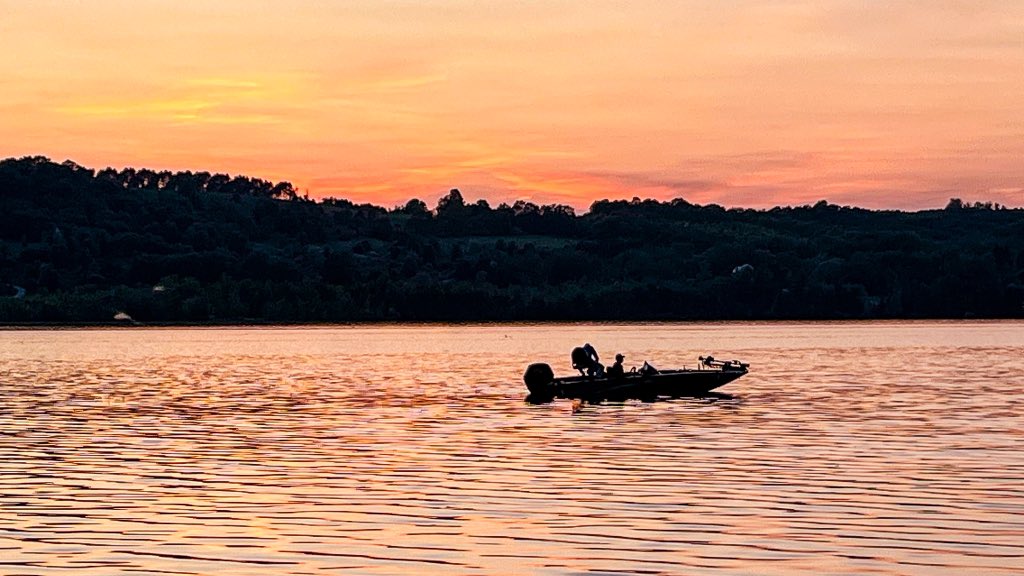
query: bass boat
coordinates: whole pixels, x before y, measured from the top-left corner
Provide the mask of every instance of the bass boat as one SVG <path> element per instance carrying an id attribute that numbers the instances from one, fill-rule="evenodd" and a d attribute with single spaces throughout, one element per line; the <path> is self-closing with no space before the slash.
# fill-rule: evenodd
<path id="1" fill-rule="evenodd" d="M 719 361 L 710 356 L 700 356 L 697 369 L 657 370 L 645 363 L 644 368 L 626 373 L 620 376 L 587 376 L 555 377 L 550 366 L 545 363 L 531 364 L 524 374 L 524 381 L 530 393 L 528 402 L 546 402 L 558 398 L 578 399 L 589 402 L 632 399 L 651 400 L 661 397 L 685 397 L 702 396 L 748 373 L 749 364 L 735 360 Z"/>

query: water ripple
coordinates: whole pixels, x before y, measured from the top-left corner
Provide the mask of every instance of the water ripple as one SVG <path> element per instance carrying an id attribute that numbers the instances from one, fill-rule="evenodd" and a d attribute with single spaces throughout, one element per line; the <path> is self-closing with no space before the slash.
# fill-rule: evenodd
<path id="1" fill-rule="evenodd" d="M 0 571 L 11 573 L 274 574 L 678 574 L 1020 574 L 1024 536 L 1024 326 L 1019 323 L 936 323 L 352 327 L 294 329 L 27 331 L 0 332 Z M 526 405 L 520 375 L 527 361 L 548 361 L 563 373 L 566 351 L 583 340 L 664 366 L 692 365 L 697 354 L 713 351 L 752 361 L 755 369 L 720 397 L 588 406 L 575 414 L 568 403 Z"/>

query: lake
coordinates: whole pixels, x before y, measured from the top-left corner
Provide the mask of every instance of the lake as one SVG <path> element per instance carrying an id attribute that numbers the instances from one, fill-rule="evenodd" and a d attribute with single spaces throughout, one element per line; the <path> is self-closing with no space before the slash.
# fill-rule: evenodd
<path id="1" fill-rule="evenodd" d="M 1024 561 L 1024 322 L 963 322 L 428 325 L 276 328 L 0 330 L 0 574 L 290 574 L 874 574 L 1022 574 Z M 719 390 L 732 397 L 587 405 L 575 414 L 569 401 L 527 405 L 521 374 L 529 362 L 549 362 L 558 375 L 570 375 L 569 351 L 588 341 L 607 359 L 622 351 L 627 368 L 647 360 L 661 368 L 693 367 L 702 353 L 751 363 L 751 373 Z"/>

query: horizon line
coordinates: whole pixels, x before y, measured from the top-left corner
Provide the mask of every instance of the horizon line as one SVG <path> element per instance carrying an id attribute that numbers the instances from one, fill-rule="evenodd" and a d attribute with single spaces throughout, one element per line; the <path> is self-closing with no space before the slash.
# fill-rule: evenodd
<path id="1" fill-rule="evenodd" d="M 1024 211 L 1024 203 L 1018 206 L 1009 205 L 990 200 L 964 200 L 962 196 L 951 196 L 945 206 L 923 207 L 914 209 L 894 208 L 873 208 L 852 204 L 839 204 L 822 197 L 812 202 L 783 204 L 766 207 L 758 207 L 720 204 L 715 202 L 701 204 L 680 196 L 662 199 L 634 196 L 630 198 L 616 197 L 594 198 L 584 209 L 577 209 L 574 205 L 557 202 L 537 202 L 528 197 L 500 201 L 495 205 L 488 199 L 481 197 L 473 201 L 465 200 L 465 206 L 477 205 L 481 201 L 485 202 L 492 211 L 505 206 L 512 209 L 516 203 L 523 202 L 540 207 L 569 207 L 578 217 L 589 213 L 596 203 L 616 203 L 639 204 L 650 202 L 669 204 L 680 201 L 697 208 L 719 207 L 727 211 L 747 211 L 766 212 L 778 209 L 814 208 L 822 205 L 844 209 L 877 212 L 913 213 L 945 210 L 958 201 L 963 209 L 986 209 L 1008 211 Z M 175 170 L 171 169 L 157 169 L 127 165 L 119 167 L 108 165 L 101 168 L 89 167 L 69 158 L 59 162 L 44 154 L 0 157 L 0 163 L 40 160 L 63 166 L 71 165 L 91 172 L 94 179 L 101 171 L 112 170 L 120 172 L 125 170 L 148 171 L 156 173 L 221 175 L 232 179 L 241 178 L 264 181 L 274 185 L 289 185 L 297 195 L 296 199 L 270 198 L 287 202 L 299 200 L 322 204 L 332 201 L 344 201 L 356 206 L 371 206 L 395 213 L 416 199 L 426 204 L 423 196 L 413 196 L 402 202 L 389 206 L 384 203 L 365 202 L 332 195 L 310 196 L 308 188 L 301 190 L 295 187 L 291 180 L 274 180 L 246 174 L 196 169 Z M 463 188 L 454 185 L 438 195 L 438 202 L 456 190 L 462 195 Z M 426 208 L 429 213 L 436 214 L 438 207 Z"/>

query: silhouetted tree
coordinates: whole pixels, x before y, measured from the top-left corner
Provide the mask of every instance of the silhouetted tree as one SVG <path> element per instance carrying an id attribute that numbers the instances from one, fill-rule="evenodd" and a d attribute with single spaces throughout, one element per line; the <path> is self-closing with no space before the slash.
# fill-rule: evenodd
<path id="1" fill-rule="evenodd" d="M 456 213 L 465 208 L 465 202 L 461 193 L 458 189 L 451 189 L 447 195 L 439 199 L 436 209 L 436 212 L 440 215 Z"/>

